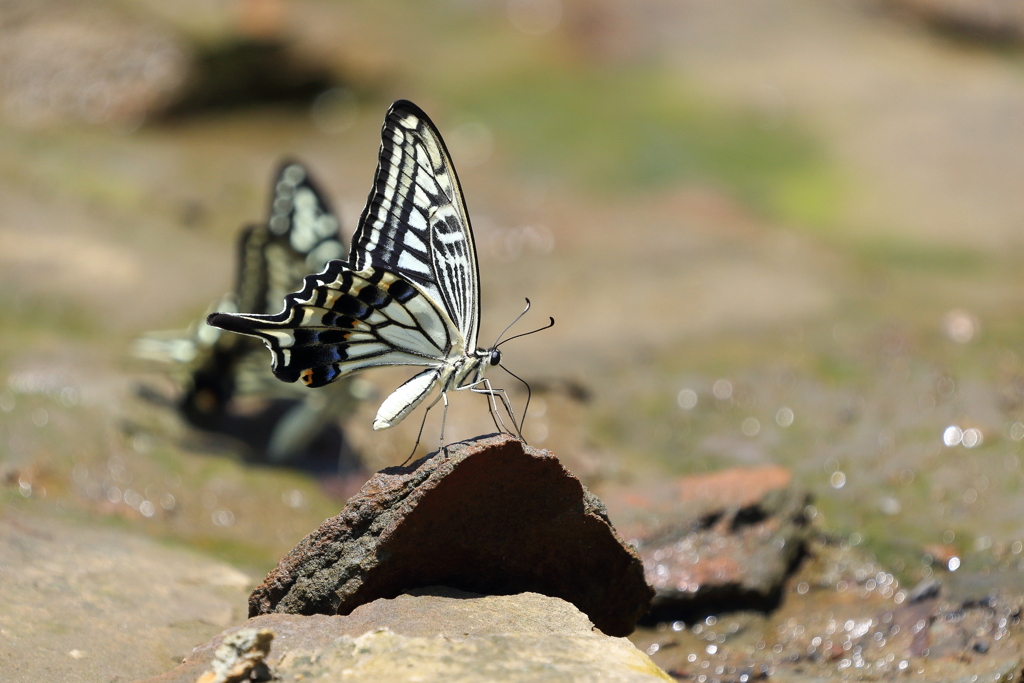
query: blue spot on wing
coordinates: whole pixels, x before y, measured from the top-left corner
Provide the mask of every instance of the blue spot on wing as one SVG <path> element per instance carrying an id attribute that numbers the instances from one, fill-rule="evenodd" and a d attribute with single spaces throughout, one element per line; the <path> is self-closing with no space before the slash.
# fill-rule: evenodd
<path id="1" fill-rule="evenodd" d="M 336 379 L 341 374 L 335 364 L 313 368 L 307 380 L 307 385 L 312 388 L 320 387 L 330 383 Z"/>

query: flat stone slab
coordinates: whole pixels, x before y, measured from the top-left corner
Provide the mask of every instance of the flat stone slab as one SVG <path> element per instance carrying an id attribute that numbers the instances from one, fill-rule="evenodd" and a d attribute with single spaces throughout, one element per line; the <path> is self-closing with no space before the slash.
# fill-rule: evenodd
<path id="1" fill-rule="evenodd" d="M 26 516 L 7 505 L 0 516 L 0 681 L 6 683 L 131 681 L 161 673 L 178 663 L 198 644 L 244 618 L 244 600 L 255 581 L 234 568 L 199 554 L 114 528 L 92 527 L 54 518 Z"/>
<path id="2" fill-rule="evenodd" d="M 642 562 L 636 552 L 615 534 L 602 503 L 548 451 L 534 449 L 507 435 L 496 435 L 449 446 L 446 453 L 433 454 L 407 467 L 387 468 L 370 479 L 337 516 L 323 522 L 319 528 L 300 542 L 249 597 L 250 616 L 273 613 L 349 615 L 358 606 L 423 586 L 444 585 L 482 594 L 499 595 L 533 592 L 564 599 L 579 608 L 606 635 L 627 636 L 648 607 L 654 591 L 645 582 Z"/>
<path id="3" fill-rule="evenodd" d="M 244 629 L 274 633 L 266 663 L 280 680 L 327 681 L 416 681 L 420 683 L 459 681 L 528 681 L 532 682 L 590 680 L 635 683 L 673 680 L 625 638 L 608 637 L 597 630 L 586 616 L 565 600 L 532 593 L 504 596 L 485 596 L 443 587 L 434 587 L 362 605 L 346 616 L 271 614 L 254 617 L 197 648 L 178 668 L 147 683 L 193 683 L 210 670 L 220 644 Z"/>

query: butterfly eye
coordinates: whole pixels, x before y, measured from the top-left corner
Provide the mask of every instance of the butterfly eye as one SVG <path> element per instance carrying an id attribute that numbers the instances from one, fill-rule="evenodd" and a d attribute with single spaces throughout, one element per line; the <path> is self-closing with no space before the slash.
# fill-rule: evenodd
<path id="1" fill-rule="evenodd" d="M 489 361 L 490 365 L 494 366 L 498 365 L 501 361 L 501 352 L 497 349 L 492 349 L 490 353 L 490 357 Z"/>

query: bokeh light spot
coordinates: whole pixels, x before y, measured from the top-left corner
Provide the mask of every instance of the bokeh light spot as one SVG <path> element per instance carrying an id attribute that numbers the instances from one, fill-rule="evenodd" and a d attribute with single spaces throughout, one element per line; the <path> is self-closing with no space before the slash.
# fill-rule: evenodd
<path id="1" fill-rule="evenodd" d="M 779 426 L 784 428 L 792 425 L 795 417 L 793 410 L 787 407 L 781 407 L 776 414 L 776 421 Z"/>
<path id="2" fill-rule="evenodd" d="M 684 410 L 691 410 L 697 406 L 698 402 L 698 394 L 693 390 L 688 388 L 684 388 L 677 394 L 677 404 Z"/>
<path id="3" fill-rule="evenodd" d="M 961 443 L 967 448 L 973 448 L 979 446 L 983 441 L 983 436 L 980 430 L 974 428 L 970 428 L 963 431 L 961 438 Z"/>
<path id="4" fill-rule="evenodd" d="M 338 134 L 350 129 L 357 119 L 359 111 L 357 98 L 353 92 L 347 88 L 336 87 L 324 91 L 316 97 L 311 106 L 310 115 L 315 126 L 321 131 L 328 134 Z"/>
<path id="5" fill-rule="evenodd" d="M 959 344 L 966 344 L 972 341 L 977 334 L 980 327 L 976 318 L 966 311 L 958 309 L 950 310 L 944 317 L 942 325 L 944 332 L 949 339 Z"/>
<path id="6" fill-rule="evenodd" d="M 726 401 L 732 396 L 733 390 L 733 385 L 728 379 L 718 379 L 713 385 L 712 391 L 716 398 L 721 401 Z"/>

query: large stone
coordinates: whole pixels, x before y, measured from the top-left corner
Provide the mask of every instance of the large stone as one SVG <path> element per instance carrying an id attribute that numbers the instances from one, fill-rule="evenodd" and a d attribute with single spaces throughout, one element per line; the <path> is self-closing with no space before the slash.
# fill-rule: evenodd
<path id="1" fill-rule="evenodd" d="M 280 680 L 327 681 L 417 681 L 422 683 L 458 681 L 573 681 L 594 680 L 635 683 L 672 680 L 626 639 L 606 636 L 598 631 L 583 613 L 561 599 L 530 593 L 506 596 L 486 596 L 436 587 L 362 605 L 346 616 L 271 614 L 258 616 L 197 648 L 180 667 L 148 683 L 193 683 L 216 666 L 215 656 L 222 643 L 245 631 L 274 632 L 271 651 L 266 659 Z"/>
<path id="2" fill-rule="evenodd" d="M 132 681 L 168 670 L 200 643 L 244 618 L 244 599 L 253 582 L 238 570 L 192 551 L 173 547 L 118 529 L 83 526 L 56 519 L 26 517 L 7 505 L 0 516 L 0 679 L 6 683 Z"/>
<path id="3" fill-rule="evenodd" d="M 804 513 L 808 495 L 793 488 L 789 471 L 774 466 L 748 469 L 737 468 L 704 475 L 686 476 L 670 482 L 608 491 L 607 499 L 614 519 L 626 538 L 640 550 L 648 582 L 657 590 L 652 616 L 665 619 L 740 609 L 770 609 L 777 604 L 784 581 L 802 555 L 808 529 Z"/>
<path id="4" fill-rule="evenodd" d="M 449 446 L 446 454 L 435 454 L 411 465 L 386 469 L 373 476 L 336 517 L 327 520 L 289 553 L 250 596 L 250 616 L 278 612 L 298 614 L 348 614 L 357 606 L 422 586 L 443 585 L 486 594 L 533 592 L 565 599 L 580 608 L 605 634 L 626 636 L 649 605 L 653 592 L 644 579 L 642 563 L 634 550 L 622 542 L 609 523 L 604 507 L 550 452 L 534 449 L 504 434 Z"/>

